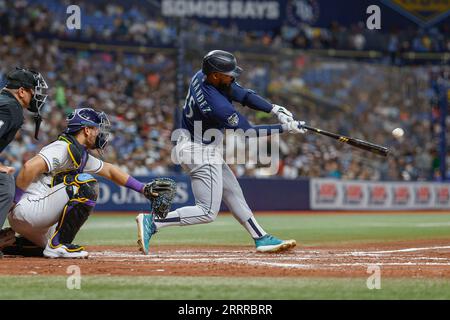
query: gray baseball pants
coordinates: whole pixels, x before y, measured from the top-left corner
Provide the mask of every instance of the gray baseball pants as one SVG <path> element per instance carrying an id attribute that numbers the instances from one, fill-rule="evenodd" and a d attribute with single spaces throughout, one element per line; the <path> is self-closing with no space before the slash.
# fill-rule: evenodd
<path id="1" fill-rule="evenodd" d="M 10 208 L 14 199 L 15 191 L 15 183 L 14 176 L 6 173 L 0 172 L 0 229 L 2 228 L 7 217 Z"/>
<path id="2" fill-rule="evenodd" d="M 177 143 L 176 151 L 176 156 L 178 161 L 189 174 L 191 178 L 192 189 L 195 199 L 195 206 L 188 206 L 177 209 L 169 213 L 165 219 L 157 219 L 156 222 L 157 229 L 171 225 L 191 225 L 209 223 L 215 220 L 220 209 L 222 199 L 235 218 L 240 222 L 253 238 L 258 238 L 266 234 L 256 221 L 252 212 L 245 199 L 241 188 L 233 172 L 223 159 L 221 149 L 214 146 L 192 142 L 186 138 L 180 138 Z"/>

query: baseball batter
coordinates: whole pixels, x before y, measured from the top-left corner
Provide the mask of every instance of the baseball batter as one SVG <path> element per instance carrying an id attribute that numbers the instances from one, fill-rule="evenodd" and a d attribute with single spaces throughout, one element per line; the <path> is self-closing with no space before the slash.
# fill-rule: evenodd
<path id="1" fill-rule="evenodd" d="M 90 154 L 89 150 L 99 149 L 103 150 L 107 144 L 109 135 L 109 120 L 103 112 L 98 112 L 90 108 L 79 108 L 67 117 L 67 128 L 55 141 L 46 146 L 34 157 L 25 163 L 17 178 L 15 196 L 14 200 L 16 204 L 8 217 L 10 224 L 14 231 L 43 250 L 43 256 L 51 258 L 86 258 L 88 254 L 84 247 L 72 243 L 79 230 L 88 218 L 95 206 L 99 190 L 97 181 L 92 174 L 98 174 L 118 184 L 143 194 L 148 198 L 154 198 L 156 194 L 150 194 L 152 183 L 143 184 L 114 165 L 103 161 Z M 16 245 L 5 249 L 5 253 L 14 252 L 22 254 Z"/>
<path id="2" fill-rule="evenodd" d="M 253 129 L 257 135 L 261 133 L 283 132 L 302 133 L 307 132 L 303 128 L 304 122 L 294 121 L 292 113 L 282 106 L 271 104 L 251 90 L 243 88 L 234 81 L 243 70 L 237 65 L 234 55 L 225 51 L 215 50 L 210 52 L 203 58 L 202 69 L 195 74 L 192 78 L 183 111 L 182 124 L 185 133 L 180 136 L 177 142 L 178 160 L 189 173 L 196 204 L 192 206 L 183 207 L 171 212 L 164 219 L 154 214 L 139 214 L 136 219 L 138 228 L 138 242 L 145 255 L 149 253 L 149 242 L 153 234 L 164 227 L 173 226 L 185 226 L 213 222 L 216 218 L 223 200 L 234 216 L 243 226 L 255 241 L 256 250 L 260 252 L 279 252 L 293 248 L 296 244 L 296 240 L 281 240 L 269 234 L 259 225 L 244 198 L 243 193 L 237 180 L 230 168 L 223 160 L 222 153 L 217 150 L 213 139 L 204 134 L 209 130 L 240 129 L 246 130 Z M 238 112 L 233 105 L 233 100 L 247 107 L 276 115 L 281 124 L 252 126 L 245 117 Z"/>

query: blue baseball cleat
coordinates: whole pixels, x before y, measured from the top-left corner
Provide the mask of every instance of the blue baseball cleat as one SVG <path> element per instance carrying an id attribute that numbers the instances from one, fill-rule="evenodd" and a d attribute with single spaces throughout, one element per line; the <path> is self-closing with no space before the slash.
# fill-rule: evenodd
<path id="1" fill-rule="evenodd" d="M 269 234 L 267 234 L 261 238 L 255 239 L 256 250 L 259 252 L 274 253 L 276 253 L 286 251 L 296 246 L 296 241 L 294 240 L 281 240 Z"/>
<path id="2" fill-rule="evenodd" d="M 149 243 L 151 238 L 156 232 L 156 226 L 154 222 L 154 214 L 148 214 L 140 213 L 136 218 L 137 225 L 138 231 L 138 241 L 137 241 L 139 248 L 145 255 L 149 255 Z"/>

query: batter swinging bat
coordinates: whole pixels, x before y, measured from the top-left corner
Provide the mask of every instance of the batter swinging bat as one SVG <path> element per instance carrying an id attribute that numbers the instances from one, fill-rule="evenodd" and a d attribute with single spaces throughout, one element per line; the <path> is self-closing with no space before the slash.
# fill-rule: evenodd
<path id="1" fill-rule="evenodd" d="M 326 131 L 313 127 L 307 125 L 303 125 L 304 128 L 311 131 L 330 137 L 358 148 L 383 156 L 387 156 L 389 152 L 389 149 L 385 147 L 362 140 L 345 136 L 344 136 Z"/>

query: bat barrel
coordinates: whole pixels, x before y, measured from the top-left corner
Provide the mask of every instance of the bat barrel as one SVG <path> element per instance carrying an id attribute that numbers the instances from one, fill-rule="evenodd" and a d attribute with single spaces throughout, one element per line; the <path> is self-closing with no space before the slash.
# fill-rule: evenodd
<path id="1" fill-rule="evenodd" d="M 358 148 L 372 152 L 382 156 L 387 156 L 389 152 L 389 149 L 385 147 L 362 140 L 354 138 L 344 136 L 313 127 L 307 125 L 303 125 L 304 128 L 311 131 L 330 137 Z"/>

